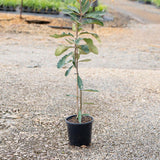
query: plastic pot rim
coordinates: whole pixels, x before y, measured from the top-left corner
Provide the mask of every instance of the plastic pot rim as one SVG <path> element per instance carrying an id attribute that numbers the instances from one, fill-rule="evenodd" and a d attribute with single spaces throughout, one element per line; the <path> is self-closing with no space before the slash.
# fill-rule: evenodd
<path id="1" fill-rule="evenodd" d="M 83 123 L 76 123 L 70 122 L 67 120 L 71 118 L 76 116 L 78 115 L 73 115 L 68 117 L 65 119 L 65 120 L 67 124 L 78 125 L 76 126 L 85 125 L 91 123 L 93 123 L 94 120 L 92 116 L 86 116 L 89 117 L 91 118 L 91 121 Z"/>

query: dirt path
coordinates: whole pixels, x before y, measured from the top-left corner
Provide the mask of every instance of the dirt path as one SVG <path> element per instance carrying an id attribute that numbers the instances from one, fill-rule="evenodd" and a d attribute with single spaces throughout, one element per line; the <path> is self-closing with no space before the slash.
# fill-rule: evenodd
<path id="1" fill-rule="evenodd" d="M 149 24 L 147 23 L 154 24 L 160 24 L 160 9 L 156 8 L 155 6 L 142 4 L 138 2 L 126 0 L 101 0 L 102 2 L 111 8 L 117 11 L 126 15 L 130 16 L 136 20 L 140 21 L 138 22 Z"/>

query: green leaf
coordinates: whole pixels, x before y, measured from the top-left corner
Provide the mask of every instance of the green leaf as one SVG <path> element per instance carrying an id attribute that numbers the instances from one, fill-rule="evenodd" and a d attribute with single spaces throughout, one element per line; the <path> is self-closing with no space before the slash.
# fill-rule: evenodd
<path id="1" fill-rule="evenodd" d="M 100 92 L 98 90 L 90 89 L 85 89 L 81 91 L 93 92 Z"/>
<path id="2" fill-rule="evenodd" d="M 64 39 L 70 44 L 74 44 L 74 41 L 71 39 Z"/>
<path id="3" fill-rule="evenodd" d="M 102 15 L 103 17 L 105 14 L 105 12 L 97 11 L 93 12 L 92 12 L 85 15 L 85 17 L 89 18 L 98 19 L 98 20 L 103 21 Z"/>
<path id="4" fill-rule="evenodd" d="M 72 62 L 72 60 L 69 60 L 65 63 L 67 64 Z"/>
<path id="5" fill-rule="evenodd" d="M 75 12 L 79 14 L 80 13 L 78 9 L 75 7 L 71 6 L 67 6 L 68 9 Z"/>
<path id="6" fill-rule="evenodd" d="M 82 13 L 83 15 L 89 10 L 90 4 L 89 0 L 82 0 L 81 5 L 82 3 Z"/>
<path id="7" fill-rule="evenodd" d="M 65 61 L 68 56 L 66 55 L 60 59 L 57 64 L 57 68 L 61 68 L 65 65 Z"/>
<path id="8" fill-rule="evenodd" d="M 72 23 L 72 29 L 75 33 L 76 29 L 76 27 L 78 27 L 78 32 L 82 30 L 82 28 L 80 24 L 78 23 L 79 24 Z M 77 25 L 78 25 L 79 26 L 77 26 Z"/>
<path id="9" fill-rule="evenodd" d="M 70 48 L 71 48 L 71 46 L 67 46 L 62 45 L 58 46 L 55 52 L 55 55 L 58 56 L 59 56 Z"/>
<path id="10" fill-rule="evenodd" d="M 93 105 L 95 104 L 91 102 L 84 102 L 84 104 Z"/>
<path id="11" fill-rule="evenodd" d="M 74 53 L 72 63 L 75 68 L 76 68 L 75 59 L 75 55 Z"/>
<path id="12" fill-rule="evenodd" d="M 91 52 L 95 54 L 98 54 L 98 49 L 97 48 L 93 43 L 92 39 L 88 38 L 84 38 L 83 40 L 87 43 L 90 53 Z"/>
<path id="13" fill-rule="evenodd" d="M 89 114 L 82 114 L 82 116 L 89 116 Z"/>
<path id="14" fill-rule="evenodd" d="M 83 22 L 84 26 L 86 24 L 96 24 L 102 26 L 104 26 L 103 22 L 95 19 L 85 19 Z"/>
<path id="15" fill-rule="evenodd" d="M 70 52 L 70 53 L 64 56 L 59 60 L 57 64 L 57 68 L 61 68 L 67 63 L 65 63 L 67 58 L 74 53 L 72 52 Z"/>
<path id="16" fill-rule="evenodd" d="M 85 32 L 81 32 L 80 35 L 86 34 L 90 34 L 91 35 L 95 38 L 100 42 L 101 42 L 100 38 L 99 37 L 96 33 Z"/>
<path id="17" fill-rule="evenodd" d="M 80 54 L 88 54 L 90 51 L 88 46 L 86 45 L 80 45 L 79 48 L 81 50 Z"/>
<path id="18" fill-rule="evenodd" d="M 73 13 L 71 14 L 67 14 L 72 18 L 70 19 L 74 21 L 79 24 L 80 24 L 78 17 Z"/>
<path id="19" fill-rule="evenodd" d="M 78 61 L 80 62 L 88 62 L 92 60 L 90 59 L 84 59 L 82 60 Z"/>
<path id="20" fill-rule="evenodd" d="M 103 18 L 100 16 L 90 17 L 92 16 L 88 17 L 90 16 L 86 17 L 87 18 L 93 18 L 93 20 L 97 20 L 103 23 Z"/>
<path id="21" fill-rule="evenodd" d="M 75 40 L 75 44 L 77 44 L 77 46 L 82 39 L 83 41 L 83 38 L 79 38 Z"/>
<path id="22" fill-rule="evenodd" d="M 80 23 L 78 20 L 78 18 L 76 14 L 71 10 L 67 9 L 66 9 L 62 11 L 64 12 L 62 13 L 69 15 L 73 21 L 77 21 L 75 22 Z"/>
<path id="23" fill-rule="evenodd" d="M 78 120 L 80 124 L 82 119 L 82 114 L 80 110 L 79 109 L 78 116 Z"/>
<path id="24" fill-rule="evenodd" d="M 93 18 L 94 20 L 103 21 L 103 18 L 100 16 L 96 15 L 92 16 L 94 15 L 89 15 L 84 17 L 89 18 Z"/>
<path id="25" fill-rule="evenodd" d="M 73 13 L 74 12 L 68 9 L 64 9 L 62 12 L 64 13 L 62 14 L 68 14 L 68 15 Z"/>
<path id="26" fill-rule="evenodd" d="M 82 55 L 87 55 L 89 53 L 85 53 L 83 50 L 79 50 L 79 54 Z"/>
<path id="27" fill-rule="evenodd" d="M 79 89 L 82 90 L 83 88 L 83 84 L 82 80 L 79 75 L 78 76 L 77 80 Z"/>
<path id="28" fill-rule="evenodd" d="M 74 95 L 68 95 L 68 94 L 65 96 L 71 97 L 75 97 L 76 98 L 78 96 Z"/>
<path id="29" fill-rule="evenodd" d="M 67 35 L 64 31 L 62 34 L 57 34 L 51 35 L 51 37 L 58 38 L 67 37 L 65 36 L 70 36 L 74 37 L 71 33 L 67 33 Z"/>
<path id="30" fill-rule="evenodd" d="M 74 22 L 72 25 L 72 30 L 75 31 L 76 31 L 76 24 Z"/>
<path id="31" fill-rule="evenodd" d="M 78 55 L 76 56 L 79 61 L 80 55 L 80 54 L 76 54 Z"/>
<path id="32" fill-rule="evenodd" d="M 68 76 L 70 72 L 73 67 L 73 65 L 70 67 L 69 68 L 65 73 L 65 76 Z"/>

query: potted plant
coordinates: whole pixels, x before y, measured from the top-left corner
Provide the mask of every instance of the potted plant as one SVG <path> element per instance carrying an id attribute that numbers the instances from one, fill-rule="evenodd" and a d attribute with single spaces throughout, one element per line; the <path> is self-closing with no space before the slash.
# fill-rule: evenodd
<path id="1" fill-rule="evenodd" d="M 160 0 L 153 0 L 154 4 L 159 8 L 160 6 Z"/>
<path id="2" fill-rule="evenodd" d="M 90 53 L 98 54 L 98 50 L 96 46 L 94 44 L 92 39 L 88 37 L 88 35 L 90 35 L 94 38 L 100 41 L 99 37 L 97 34 L 88 32 L 84 30 L 83 26 L 87 24 L 97 24 L 103 26 L 103 20 L 102 15 L 103 17 L 104 13 L 105 12 L 97 11 L 91 13 L 87 13 L 89 9 L 91 4 L 94 1 L 88 0 L 77 0 L 79 4 L 77 7 L 70 6 L 69 5 L 67 9 L 63 10 L 63 14 L 67 14 L 71 17 L 72 23 L 72 29 L 74 34 L 70 33 L 55 34 L 51 36 L 55 38 L 60 38 L 65 37 L 66 39 L 67 45 L 59 45 L 56 50 L 55 53 L 56 56 L 60 56 L 65 53 L 70 52 L 61 57 L 57 64 L 57 68 L 61 68 L 68 65 L 70 67 L 65 71 L 65 76 L 68 76 L 70 72 L 75 67 L 77 87 L 76 88 L 76 96 L 74 96 L 76 99 L 77 113 L 74 115 L 70 116 L 66 118 L 66 122 L 68 127 L 68 131 L 69 141 L 70 145 L 80 146 L 82 145 L 86 145 L 86 146 L 90 145 L 91 141 L 91 133 L 93 118 L 87 114 L 83 114 L 82 109 L 83 104 L 82 99 L 82 95 L 84 91 L 93 92 L 98 92 L 97 90 L 89 89 L 84 89 L 83 82 L 80 76 L 79 71 L 79 63 L 91 61 L 91 59 L 81 59 L 81 55 L 87 55 Z M 87 37 L 85 37 L 85 35 L 87 35 Z"/>
<path id="3" fill-rule="evenodd" d="M 6 0 L 4 1 L 3 2 L 3 7 L 4 11 L 9 11 L 9 2 L 10 1 Z"/>
<path id="4" fill-rule="evenodd" d="M 61 8 L 63 4 L 64 3 L 60 0 L 59 1 L 57 0 L 53 2 L 52 13 L 53 14 L 58 15 L 60 12 Z"/>
<path id="5" fill-rule="evenodd" d="M 0 1 L 0 10 L 3 10 L 3 1 Z"/>

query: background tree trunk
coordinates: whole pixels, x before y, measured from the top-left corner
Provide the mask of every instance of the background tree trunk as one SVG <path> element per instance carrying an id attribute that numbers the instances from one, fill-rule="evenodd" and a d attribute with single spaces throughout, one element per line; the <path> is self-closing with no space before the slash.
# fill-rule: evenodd
<path id="1" fill-rule="evenodd" d="M 22 12 L 23 4 L 23 0 L 21 0 L 20 13 L 20 19 L 22 19 Z"/>

